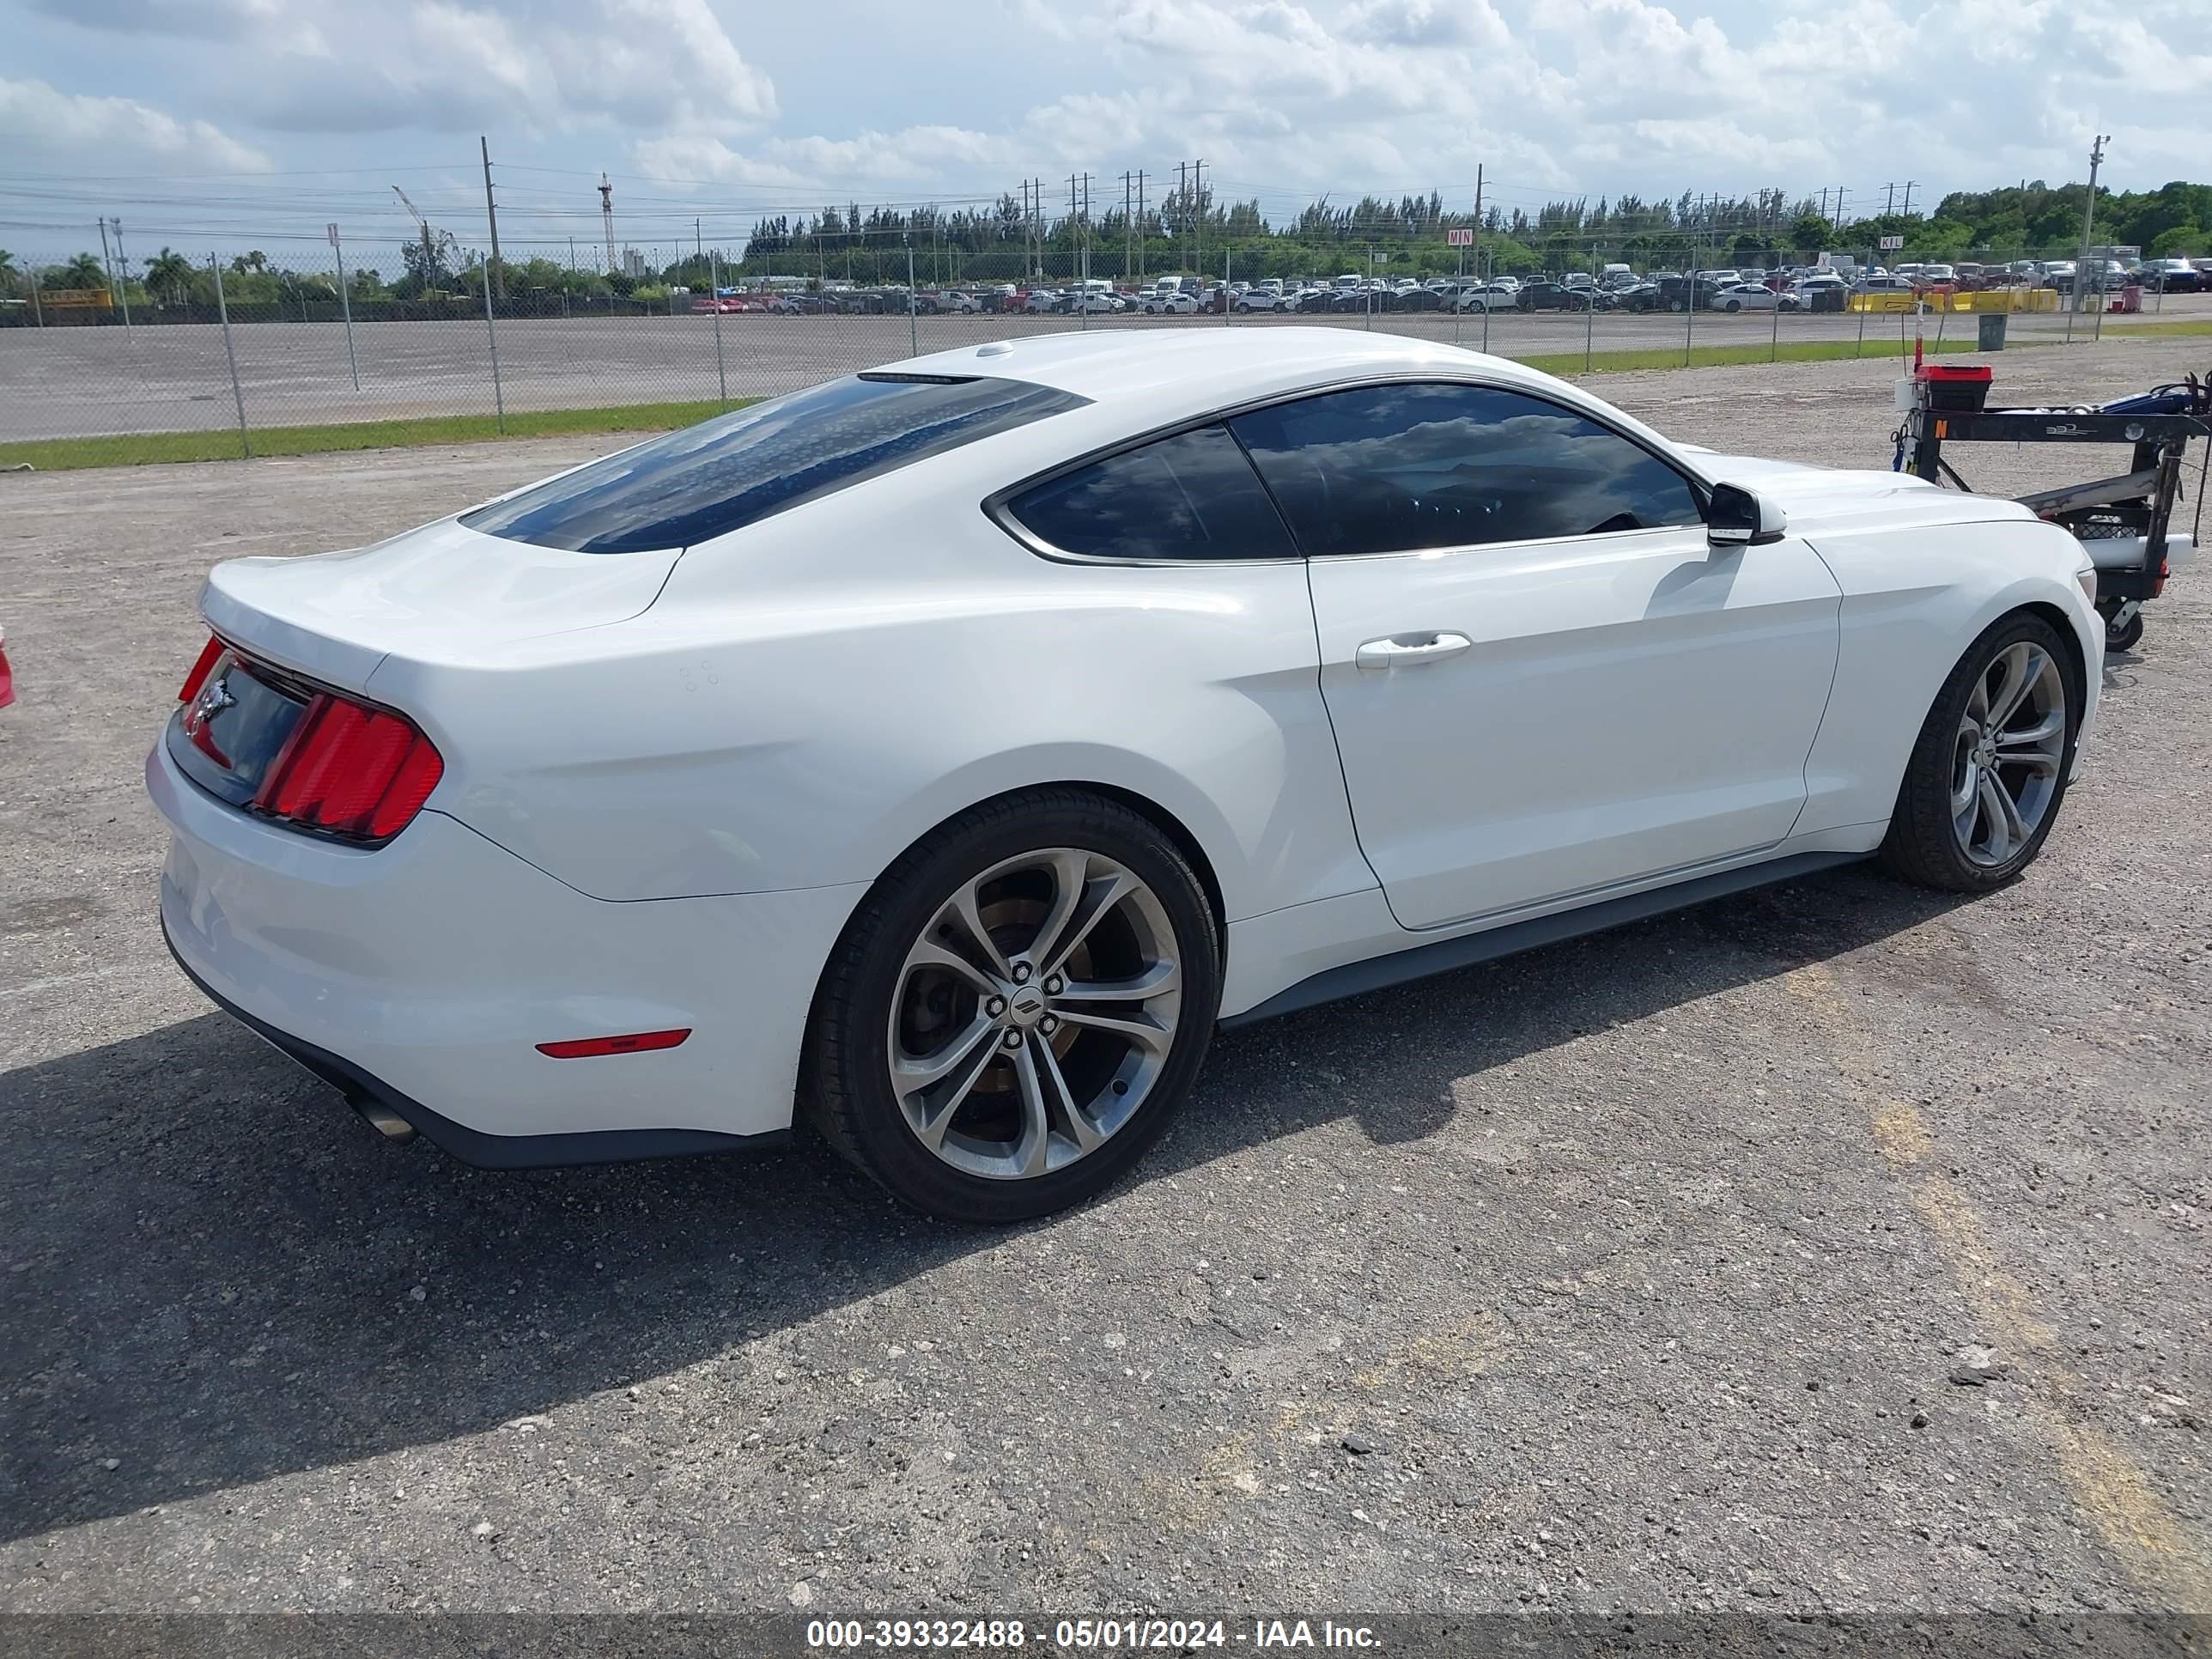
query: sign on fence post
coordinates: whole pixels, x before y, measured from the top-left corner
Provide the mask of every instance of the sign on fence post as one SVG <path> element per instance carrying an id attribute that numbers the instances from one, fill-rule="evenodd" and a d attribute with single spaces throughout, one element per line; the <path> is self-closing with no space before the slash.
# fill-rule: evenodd
<path id="1" fill-rule="evenodd" d="M 326 234 L 334 251 L 349 366 L 354 390 L 359 392 L 360 384 L 350 319 L 349 286 L 344 266 L 338 225 L 333 222 L 326 226 Z"/>
<path id="2" fill-rule="evenodd" d="M 1880 238 L 1880 250 L 1886 252 L 1900 251 L 1904 245 L 1904 237 L 1900 234 L 1890 234 Z"/>
<path id="3" fill-rule="evenodd" d="M 1456 344 L 1461 337 L 1465 295 L 1466 247 L 1471 239 L 1462 240 L 1461 232 L 1451 231 L 1452 244 L 1462 250 L 1457 256 L 1457 277 L 1453 291 L 1453 340 Z"/>

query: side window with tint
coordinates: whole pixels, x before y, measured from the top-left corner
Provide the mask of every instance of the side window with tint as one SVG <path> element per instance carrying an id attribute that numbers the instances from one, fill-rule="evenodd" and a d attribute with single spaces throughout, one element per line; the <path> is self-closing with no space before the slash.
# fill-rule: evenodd
<path id="1" fill-rule="evenodd" d="M 1098 558 L 1158 560 L 1218 560 L 1296 557 L 1297 551 L 1252 468 L 1224 428 L 1213 426 L 1181 434 L 1103 459 L 1030 489 L 1007 503 L 1006 512 L 1046 545 L 1070 554 Z"/>
<path id="2" fill-rule="evenodd" d="M 1687 480 L 1674 468 L 1621 435 L 1563 407 L 1519 393 L 1469 385 L 1411 384 L 1358 388 L 1276 405 L 1237 416 L 1231 422 L 1307 555 L 1374 553 L 1594 534 L 1701 522 L 1700 505 Z"/>

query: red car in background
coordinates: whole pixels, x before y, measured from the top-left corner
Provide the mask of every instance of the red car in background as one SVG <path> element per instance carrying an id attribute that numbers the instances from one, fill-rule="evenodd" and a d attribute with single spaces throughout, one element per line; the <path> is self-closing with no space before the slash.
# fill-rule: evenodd
<path id="1" fill-rule="evenodd" d="M 4 708 L 14 701 L 11 671 L 6 654 L 4 641 L 4 630 L 0 630 L 0 708 Z"/>

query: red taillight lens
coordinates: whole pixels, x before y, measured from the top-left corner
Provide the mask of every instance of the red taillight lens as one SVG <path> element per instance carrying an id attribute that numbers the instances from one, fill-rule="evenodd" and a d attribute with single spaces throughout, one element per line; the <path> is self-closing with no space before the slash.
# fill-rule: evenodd
<path id="1" fill-rule="evenodd" d="M 206 642 L 185 678 L 179 696 L 179 702 L 190 703 L 198 694 L 214 666 L 227 648 L 221 638 L 211 635 Z"/>
<path id="2" fill-rule="evenodd" d="M 257 810 L 307 826 L 343 835 L 383 840 L 398 833 L 415 817 L 442 775 L 442 760 L 430 740 L 403 717 L 324 692 L 314 696 L 264 780 L 254 800 Z"/>

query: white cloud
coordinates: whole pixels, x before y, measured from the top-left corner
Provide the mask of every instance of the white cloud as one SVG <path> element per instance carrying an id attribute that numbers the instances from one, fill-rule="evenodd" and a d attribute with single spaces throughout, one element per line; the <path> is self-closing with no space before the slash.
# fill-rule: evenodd
<path id="1" fill-rule="evenodd" d="M 222 39 L 250 54 L 234 88 L 237 101 L 258 124 L 279 131 L 367 133 L 409 129 L 459 131 L 520 125 L 540 137 L 595 122 L 653 131 L 734 132 L 773 118 L 778 111 L 772 81 L 745 60 L 708 0 L 404 0 L 370 9 L 347 0 L 32 0 L 40 10 L 85 27 L 122 33 Z"/>
<path id="2" fill-rule="evenodd" d="M 9 155 L 13 165 L 78 171 L 100 158 L 128 157 L 141 170 L 167 173 L 201 170 L 245 172 L 267 169 L 269 157 L 204 120 L 179 118 L 134 100 L 68 93 L 36 80 L 0 80 L 0 151 Z"/>
<path id="3" fill-rule="evenodd" d="M 2203 173 L 2202 91 L 2212 82 L 2212 8 L 2203 0 L 2137 0 L 2124 14 L 2092 15 L 2060 0 L 1863 0 L 1847 9 L 1802 0 L 1126 0 L 1103 12 L 1048 0 L 1005 0 L 935 27 L 885 0 L 858 0 L 836 13 L 726 0 L 0 0 L 0 32 L 31 9 L 43 41 L 100 30 L 102 55 L 40 74 L 52 84 L 114 90 L 117 63 L 156 61 L 165 106 L 218 118 L 235 144 L 262 143 L 344 167 L 465 149 L 489 131 L 496 155 L 595 171 L 622 156 L 651 178 L 756 186 L 759 199 L 996 192 L 1024 176 L 1118 172 L 1204 155 L 1220 194 L 1262 193 L 1272 211 L 1304 195 L 1437 190 L 1463 202 L 1481 162 L 1500 201 L 1534 207 L 1544 194 L 1865 188 L 1890 177 L 1918 180 L 1921 199 L 2023 176 L 2079 177 L 2091 133 L 2113 132 L 2112 178 L 2136 187 Z M 205 149 L 224 133 L 177 120 Z"/>

